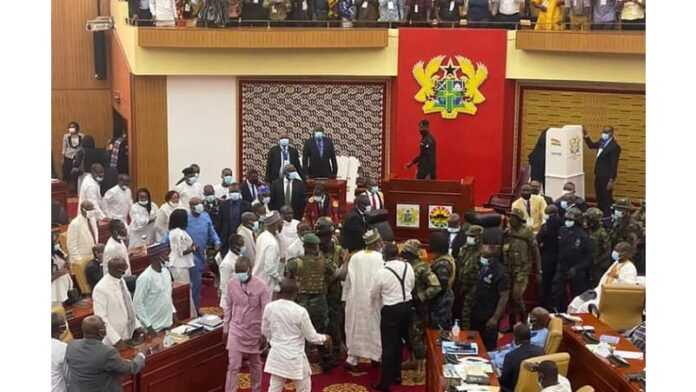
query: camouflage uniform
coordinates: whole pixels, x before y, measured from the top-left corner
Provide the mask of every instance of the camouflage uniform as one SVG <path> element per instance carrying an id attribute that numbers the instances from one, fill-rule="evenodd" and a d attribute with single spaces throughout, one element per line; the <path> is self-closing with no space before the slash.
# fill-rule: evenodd
<path id="1" fill-rule="evenodd" d="M 511 285 L 511 312 L 524 313 L 524 307 L 523 296 L 527 286 L 530 273 L 537 254 L 537 246 L 535 237 L 531 229 L 526 226 L 524 212 L 518 209 L 513 209 L 509 215 L 518 217 L 521 222 L 521 226 L 516 229 L 510 227 L 504 234 L 503 250 L 504 264 L 509 276 Z"/>
<path id="2" fill-rule="evenodd" d="M 343 304 L 341 300 L 342 292 L 341 282 L 338 280 L 333 280 L 333 276 L 336 270 L 340 268 L 341 261 L 340 256 L 342 248 L 333 240 L 331 246 L 333 250 L 324 254 L 327 263 L 326 274 L 327 282 L 332 282 L 328 285 L 327 292 L 328 318 L 327 330 L 332 339 L 332 354 L 334 359 L 338 358 L 343 342 L 342 334 L 344 322 L 344 311 Z"/>
<path id="3" fill-rule="evenodd" d="M 457 278 L 455 284 L 455 306 L 459 308 L 452 311 L 458 313 L 460 321 L 460 327 L 464 330 L 469 329 L 473 295 L 472 294 L 478 280 L 479 268 L 480 266 L 479 261 L 481 252 L 480 243 L 480 239 L 483 234 L 483 227 L 475 225 L 468 228 L 466 234 L 469 236 L 477 238 L 477 244 L 473 245 L 467 245 L 460 250 L 460 255 L 456 263 Z"/>
<path id="4" fill-rule="evenodd" d="M 588 225 L 588 229 L 592 258 L 592 264 L 590 276 L 591 282 L 591 287 L 596 287 L 602 276 L 612 263 L 610 256 L 612 248 L 609 239 L 609 235 L 601 224 L 603 213 L 600 209 L 594 207 L 587 210 L 585 214 L 585 218 Z"/>
<path id="5" fill-rule="evenodd" d="M 613 220 L 609 230 L 609 236 L 612 248 L 622 241 L 628 242 L 632 246 L 634 250 L 638 247 L 640 241 L 644 236 L 644 228 L 633 217 L 629 215 L 630 209 L 630 201 L 627 199 L 618 199 L 614 205 L 614 211 L 622 211 L 624 215 L 622 218 L 616 218 Z"/>
<path id="6" fill-rule="evenodd" d="M 439 329 L 449 329 L 452 324 L 452 308 L 454 300 L 454 295 L 452 290 L 456 269 L 454 260 L 450 255 L 446 254 L 438 257 L 431 265 L 431 269 L 439 281 L 442 290 L 431 300 L 429 312 L 430 316 L 429 327 Z"/>

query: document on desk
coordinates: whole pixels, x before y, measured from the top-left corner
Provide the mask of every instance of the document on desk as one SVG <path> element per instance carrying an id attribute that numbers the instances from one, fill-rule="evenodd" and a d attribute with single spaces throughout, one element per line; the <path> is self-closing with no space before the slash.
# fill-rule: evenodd
<path id="1" fill-rule="evenodd" d="M 464 383 L 456 387 L 457 392 L 496 392 L 500 391 L 500 387 L 496 386 L 485 386 L 483 385 L 469 384 Z"/>
<path id="2" fill-rule="evenodd" d="M 641 352 L 626 351 L 618 350 L 614 350 L 614 354 L 628 360 L 633 359 L 637 359 L 641 360 L 644 359 L 644 354 Z"/>

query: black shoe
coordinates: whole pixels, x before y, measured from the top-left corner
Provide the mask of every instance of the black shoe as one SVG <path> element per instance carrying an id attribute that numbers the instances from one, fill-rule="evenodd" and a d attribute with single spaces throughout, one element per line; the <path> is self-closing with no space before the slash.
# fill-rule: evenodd
<path id="1" fill-rule="evenodd" d="M 371 387 L 372 389 L 383 392 L 390 392 L 390 391 L 389 387 L 385 387 L 378 383 L 376 384 L 372 384 Z"/>
<path id="2" fill-rule="evenodd" d="M 403 384 L 402 383 L 402 379 L 400 378 L 398 378 L 394 380 L 394 384 L 399 385 Z"/>

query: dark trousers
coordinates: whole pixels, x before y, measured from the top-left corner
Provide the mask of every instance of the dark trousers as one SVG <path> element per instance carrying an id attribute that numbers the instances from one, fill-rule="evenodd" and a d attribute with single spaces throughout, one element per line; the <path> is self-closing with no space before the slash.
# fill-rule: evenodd
<path id="1" fill-rule="evenodd" d="M 552 312 L 554 304 L 552 302 L 552 292 L 553 280 L 556 273 L 557 263 L 557 253 L 553 252 L 545 252 L 541 254 L 542 272 L 542 283 L 540 292 L 541 302 L 543 307 Z"/>
<path id="2" fill-rule="evenodd" d="M 478 332 L 485 346 L 487 351 L 496 350 L 497 344 L 498 328 L 487 328 L 486 324 L 492 315 L 488 315 L 488 317 L 484 317 L 481 315 L 472 314 L 470 328 Z"/>
<path id="3" fill-rule="evenodd" d="M 609 177 L 595 177 L 595 189 L 597 204 L 598 208 L 603 211 L 605 217 L 611 215 L 611 207 L 613 203 L 613 191 L 607 191 L 607 185 L 609 181 Z"/>
<path id="4" fill-rule="evenodd" d="M 411 302 L 403 302 L 395 305 L 384 306 L 381 311 L 381 319 L 380 326 L 382 350 L 381 373 L 381 377 L 379 385 L 382 389 L 388 389 L 398 379 L 400 379 L 401 365 L 401 353 L 403 343 L 408 341 L 408 335 L 412 314 Z"/>
<path id="5" fill-rule="evenodd" d="M 640 31 L 645 30 L 645 18 L 641 18 L 643 19 L 629 20 L 622 20 L 622 30 L 633 30 Z"/>
<path id="6" fill-rule="evenodd" d="M 137 17 L 138 19 L 136 23 L 139 26 L 153 26 L 154 24 L 154 18 L 149 9 L 138 9 L 137 12 Z"/>
<path id="7" fill-rule="evenodd" d="M 581 270 L 576 271 L 572 278 L 569 274 L 568 270 L 561 267 L 558 269 L 553 281 L 552 288 L 552 304 L 554 308 L 553 311 L 563 312 L 567 312 L 567 306 L 571 299 L 581 294 L 587 290 L 589 279 L 587 271 Z M 568 295 L 568 289 L 570 289 L 570 299 Z"/>
<path id="8" fill-rule="evenodd" d="M 520 21 L 520 17 L 519 13 L 511 15 L 507 15 L 499 13 L 495 18 L 496 22 L 499 22 L 493 27 L 503 28 L 511 30 L 515 30 Z"/>

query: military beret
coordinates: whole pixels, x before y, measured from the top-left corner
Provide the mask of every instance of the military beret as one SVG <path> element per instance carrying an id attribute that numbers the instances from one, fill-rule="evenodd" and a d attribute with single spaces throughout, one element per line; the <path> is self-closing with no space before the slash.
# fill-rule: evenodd
<path id="1" fill-rule="evenodd" d="M 590 219 L 594 220 L 598 220 L 602 219 L 603 215 L 603 213 L 600 209 L 595 207 L 591 207 L 585 212 L 585 216 Z"/>
<path id="2" fill-rule="evenodd" d="M 477 225 L 472 225 L 466 230 L 465 234 L 469 236 L 479 236 L 483 235 L 484 231 L 484 227 Z"/>
<path id="3" fill-rule="evenodd" d="M 309 232 L 311 233 L 306 233 L 302 238 L 303 243 L 305 244 L 309 244 L 316 245 L 320 244 L 320 240 L 318 236 L 316 234 Z"/>
<path id="4" fill-rule="evenodd" d="M 571 207 L 566 211 L 565 216 L 566 219 L 577 220 L 578 220 L 582 217 L 582 213 L 581 210 L 575 207 Z"/>
<path id="5" fill-rule="evenodd" d="M 631 204 L 629 199 L 626 198 L 616 199 L 613 205 L 614 209 L 629 209 L 631 208 Z"/>
<path id="6" fill-rule="evenodd" d="M 525 214 L 523 210 L 517 208 L 513 208 L 508 215 L 510 216 L 514 216 L 518 218 L 523 221 L 527 220 L 526 219 Z"/>
<path id="7" fill-rule="evenodd" d="M 422 247 L 422 246 L 421 242 L 417 239 L 409 239 L 403 243 L 402 251 L 407 252 L 414 255 L 418 255 Z"/>

